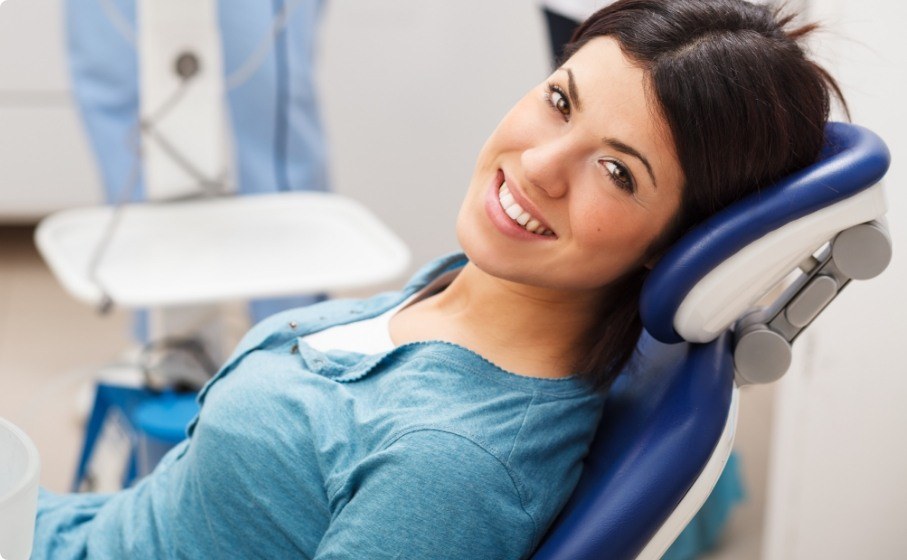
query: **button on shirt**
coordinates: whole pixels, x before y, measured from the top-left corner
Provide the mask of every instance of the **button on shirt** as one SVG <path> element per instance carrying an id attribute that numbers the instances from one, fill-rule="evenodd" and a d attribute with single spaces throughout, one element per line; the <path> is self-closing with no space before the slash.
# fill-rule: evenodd
<path id="1" fill-rule="evenodd" d="M 437 259 L 414 277 L 402 292 L 386 293 L 364 301 L 335 300 L 278 314 L 253 327 L 224 367 L 200 392 L 201 411 L 188 430 L 188 439 L 168 453 L 154 472 L 134 487 L 112 495 L 40 495 L 33 560 L 89 558 L 143 559 L 278 558 L 359 559 L 525 558 L 530 555 L 574 487 L 600 415 L 602 397 L 577 378 L 541 379 L 509 373 L 464 347 L 441 341 L 410 343 L 375 354 L 316 350 L 304 342 L 304 336 L 338 325 L 381 315 L 442 274 L 466 264 L 462 254 Z"/>

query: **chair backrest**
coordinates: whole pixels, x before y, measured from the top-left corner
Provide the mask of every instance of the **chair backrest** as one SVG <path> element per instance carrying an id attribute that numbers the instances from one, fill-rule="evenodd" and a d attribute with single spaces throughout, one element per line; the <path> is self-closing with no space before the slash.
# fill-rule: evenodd
<path id="1" fill-rule="evenodd" d="M 826 130 L 827 145 L 819 162 L 713 216 L 681 239 L 653 270 L 642 293 L 641 313 L 647 332 L 640 341 L 638 366 L 621 375 L 610 391 L 600 425 L 586 461 L 583 476 L 568 503 L 534 556 L 534 560 L 636 559 L 665 522 L 696 481 L 711 458 L 735 404 L 734 334 L 730 328 L 767 290 L 787 276 L 837 233 L 885 214 L 885 200 L 877 183 L 887 170 L 890 158 L 884 143 L 870 131 L 850 124 L 831 123 Z M 670 544 L 670 540 L 656 553 L 654 559 Z"/>
<path id="2" fill-rule="evenodd" d="M 595 440 L 588 455 L 582 478 L 556 526 L 535 556 L 536 560 L 567 560 L 634 558 L 682 498 L 703 467 L 723 429 L 730 405 L 733 383 L 733 366 L 726 336 L 705 345 L 665 345 L 646 335 L 639 346 L 645 356 L 644 365 L 636 374 L 623 375 L 612 387 Z"/>

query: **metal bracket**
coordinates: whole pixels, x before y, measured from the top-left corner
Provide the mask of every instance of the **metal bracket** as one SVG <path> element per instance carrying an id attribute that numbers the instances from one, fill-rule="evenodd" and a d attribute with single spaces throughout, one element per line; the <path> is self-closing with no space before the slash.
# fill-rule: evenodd
<path id="1" fill-rule="evenodd" d="M 737 385 L 768 383 L 781 378 L 789 367 L 792 359 L 792 343 L 838 295 L 852 279 L 870 279 L 880 274 L 889 265 L 892 254 L 892 246 L 887 227 L 882 221 L 876 220 L 854 226 L 841 232 L 817 255 L 809 257 L 799 264 L 801 274 L 767 307 L 752 311 L 740 319 L 735 326 L 734 358 Z"/>

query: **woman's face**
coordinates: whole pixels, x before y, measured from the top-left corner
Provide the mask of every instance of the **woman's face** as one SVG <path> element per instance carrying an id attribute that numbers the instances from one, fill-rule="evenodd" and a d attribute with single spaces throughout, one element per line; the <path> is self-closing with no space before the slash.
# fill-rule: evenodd
<path id="1" fill-rule="evenodd" d="M 667 125 L 647 92 L 645 73 L 624 56 L 615 39 L 602 37 L 591 40 L 545 81 L 522 98 L 504 118 L 482 148 L 457 224 L 458 240 L 473 263 L 488 274 L 520 283 L 561 290 L 598 290 L 646 262 L 646 252 L 679 209 L 682 173 Z"/>

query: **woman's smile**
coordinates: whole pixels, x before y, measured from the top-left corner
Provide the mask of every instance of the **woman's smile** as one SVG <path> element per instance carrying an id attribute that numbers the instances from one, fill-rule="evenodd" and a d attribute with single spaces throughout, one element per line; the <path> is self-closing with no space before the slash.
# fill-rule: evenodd
<path id="1" fill-rule="evenodd" d="M 516 188 L 511 189 L 503 172 L 499 170 L 495 175 L 486 193 L 485 209 L 492 223 L 504 234 L 520 239 L 546 241 L 556 239 L 556 235 L 548 225 L 541 213 L 537 210 L 520 194 Z"/>

